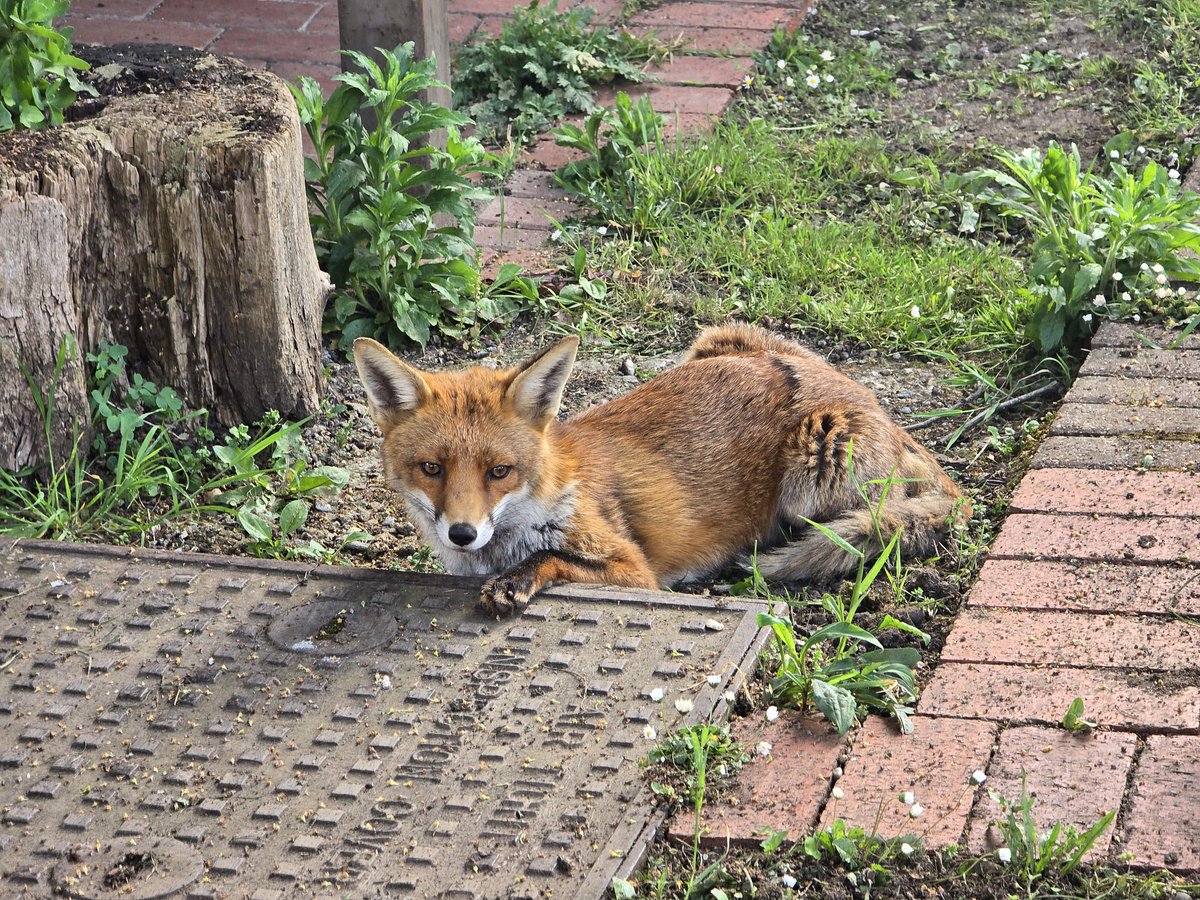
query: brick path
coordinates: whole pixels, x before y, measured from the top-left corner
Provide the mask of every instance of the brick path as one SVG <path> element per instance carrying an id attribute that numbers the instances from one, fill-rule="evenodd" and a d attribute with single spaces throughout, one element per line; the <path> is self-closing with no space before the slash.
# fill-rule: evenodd
<path id="1" fill-rule="evenodd" d="M 713 810 L 705 840 L 756 842 L 766 827 L 798 834 L 838 818 L 888 836 L 915 834 L 931 847 L 956 843 L 977 852 L 996 848 L 997 833 L 987 827 L 999 814 L 986 789 L 1016 799 L 1024 771 L 1040 823 L 1061 819 L 1083 830 L 1111 809 L 1120 811 L 1117 823 L 1094 849 L 1092 856 L 1130 854 L 1138 865 L 1200 870 L 1200 490 L 1200 335 L 1171 350 L 1147 349 L 1137 332 L 1163 345 L 1171 340 L 1162 328 L 1107 324 L 1096 335 L 1092 351 L 1012 503 L 1011 512 L 943 649 L 940 661 L 919 702 L 915 734 L 904 738 L 882 718 L 872 717 L 849 742 L 814 721 L 748 725 L 744 738 L 773 742 L 771 757 L 753 763 L 734 806 Z M 1089 737 L 1070 734 L 1058 726 L 1074 696 L 1084 699 L 1086 717 L 1101 728 Z M 905 792 L 925 810 L 914 819 Z M 970 779 L 977 770 L 987 773 L 982 787 Z"/>
<path id="2" fill-rule="evenodd" d="M 765 829 L 786 829 L 794 836 L 838 818 L 887 835 L 916 834 L 932 847 L 957 842 L 979 852 L 996 844 L 987 824 L 997 814 L 986 787 L 1014 798 L 1024 771 L 1042 823 L 1058 818 L 1084 828 L 1110 809 L 1120 813 L 1092 855 L 1129 853 L 1138 864 L 1200 870 L 1200 626 L 1200 551 L 1200 336 L 1173 350 L 1148 350 L 1128 326 L 1106 325 L 1014 500 L 1011 514 L 944 648 L 943 656 L 919 703 L 915 734 L 904 738 L 875 716 L 848 742 L 814 721 L 741 722 L 743 740 L 773 742 L 773 754 L 750 765 L 734 803 L 709 811 L 706 840 L 757 843 Z M 307 73 L 327 83 L 337 70 L 337 4 L 292 0 L 76 0 L 69 20 L 80 42 L 160 41 L 236 55 L 288 78 Z M 632 18 L 632 27 L 690 39 L 692 51 L 717 55 L 679 56 L 655 72 L 657 83 L 640 88 L 682 128 L 701 128 L 722 112 L 775 26 L 792 27 L 804 13 L 805 2 L 713 2 L 665 2 Z M 477 235 L 482 245 L 528 261 L 571 205 L 553 185 L 551 171 L 570 157 L 544 138 L 529 150 L 500 197 L 482 212 Z M 451 0 L 451 40 L 459 43 L 480 30 L 496 32 L 511 0 Z M 1102 730 L 1090 736 L 1072 736 L 1056 726 L 1076 695 Z M 606 21 L 616 17 L 619 0 L 590 0 Z M 975 771 L 987 772 L 984 787 L 970 780 Z M 916 818 L 907 794 L 924 809 Z M 1200 169 L 1189 186 L 1200 189 Z"/>
<path id="3" fill-rule="evenodd" d="M 179 44 L 234 56 L 290 79 L 303 74 L 314 77 L 329 89 L 338 68 L 339 37 L 337 3 L 323 0 L 75 0 L 64 23 L 75 27 L 75 42 L 114 43 L 132 41 Z M 678 56 L 651 71 L 655 82 L 628 87 L 630 95 L 649 94 L 655 109 L 668 118 L 667 131 L 704 129 L 724 111 L 745 75 L 753 68 L 752 55 L 766 46 L 775 27 L 793 28 L 808 11 L 808 0 L 767 0 L 680 2 L 667 1 L 630 17 L 627 25 L 636 33 L 654 32 L 667 41 L 681 37 L 688 43 Z M 554 223 L 576 209 L 553 183 L 552 171 L 572 158 L 572 153 L 545 137 L 526 151 L 502 195 L 481 211 L 476 234 L 483 260 L 493 267 L 502 260 L 518 262 L 535 274 L 547 266 L 545 248 Z M 449 0 L 450 42 L 461 43 L 480 32 L 496 33 L 516 4 L 511 0 Z M 613 22 L 621 10 L 621 0 L 560 0 L 561 9 L 583 4 L 597 11 L 596 21 Z M 611 103 L 612 90 L 597 99 Z"/>

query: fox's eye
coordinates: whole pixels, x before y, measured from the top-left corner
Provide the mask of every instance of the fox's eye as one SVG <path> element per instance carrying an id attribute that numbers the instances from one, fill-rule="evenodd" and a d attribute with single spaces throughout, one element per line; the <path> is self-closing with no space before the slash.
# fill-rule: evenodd
<path id="1" fill-rule="evenodd" d="M 436 462 L 426 461 L 420 464 L 421 471 L 427 476 L 432 477 L 438 477 L 442 472 L 442 466 Z"/>
<path id="2" fill-rule="evenodd" d="M 499 465 L 491 468 L 488 473 L 490 478 L 494 480 L 501 480 L 505 478 L 510 474 L 512 467 L 508 465 Z"/>

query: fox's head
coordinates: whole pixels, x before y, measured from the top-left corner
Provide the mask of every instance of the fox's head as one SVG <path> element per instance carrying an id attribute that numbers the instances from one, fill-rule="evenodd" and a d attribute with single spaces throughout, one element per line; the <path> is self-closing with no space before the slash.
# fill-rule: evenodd
<path id="1" fill-rule="evenodd" d="M 429 373 L 404 363 L 376 341 L 361 337 L 354 344 L 355 363 L 368 397 L 372 417 L 384 435 L 381 452 L 384 474 L 390 485 L 402 494 L 418 523 L 453 572 L 482 571 L 463 557 L 484 551 L 507 523 L 527 520 L 545 465 L 547 427 L 555 418 L 578 349 L 578 338 L 568 337 L 516 368 L 498 371 L 476 366 L 462 371 Z"/>

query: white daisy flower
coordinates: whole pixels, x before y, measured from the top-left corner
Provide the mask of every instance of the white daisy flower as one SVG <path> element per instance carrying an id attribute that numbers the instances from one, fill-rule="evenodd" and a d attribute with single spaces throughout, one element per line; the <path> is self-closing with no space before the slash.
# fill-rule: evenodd
<path id="1" fill-rule="evenodd" d="M 795 79 L 790 75 L 785 78 L 785 82 L 786 86 L 790 88 L 795 86 Z"/>
<path id="2" fill-rule="evenodd" d="M 844 798 L 845 794 L 844 789 L 839 786 L 834 786 L 831 791 L 831 795 L 834 799 L 839 800 Z"/>
<path id="3" fill-rule="evenodd" d="M 910 807 L 909 812 L 910 817 L 914 818 L 914 819 L 919 817 L 924 813 L 925 809 L 921 804 L 915 803 Z"/>
<path id="4" fill-rule="evenodd" d="M 820 55 L 821 59 L 826 62 L 832 62 L 835 57 L 831 50 L 825 49 Z"/>
<path id="5" fill-rule="evenodd" d="M 775 722 L 779 717 L 779 709 L 773 705 L 768 707 L 765 714 L 768 722 Z"/>
<path id="6" fill-rule="evenodd" d="M 1123 279 L 1123 274 L 1119 271 L 1114 271 L 1111 276 L 1111 279 L 1116 282 L 1121 282 Z"/>
<path id="7" fill-rule="evenodd" d="M 977 769 L 972 774 L 971 779 L 976 784 L 981 784 L 985 782 L 987 776 L 983 770 Z"/>
<path id="8" fill-rule="evenodd" d="M 1010 848 L 1004 847 L 997 850 L 997 856 L 1000 862 L 1007 864 L 1011 862 L 1012 854 Z"/>
<path id="9" fill-rule="evenodd" d="M 779 59 L 776 64 L 778 69 L 782 70 L 787 67 L 787 62 L 783 59 Z"/>
<path id="10" fill-rule="evenodd" d="M 720 682 L 720 676 L 714 674 L 710 674 L 706 680 L 709 686 L 717 686 Z"/>
<path id="11" fill-rule="evenodd" d="M 656 687 L 650 691 L 649 696 L 653 702 L 661 702 L 666 694 L 661 687 Z"/>
<path id="12" fill-rule="evenodd" d="M 807 85 L 811 88 L 818 87 L 821 81 L 819 76 L 814 73 L 811 73 L 807 75 L 805 80 Z"/>
<path id="13" fill-rule="evenodd" d="M 771 742 L 765 741 L 761 741 L 756 744 L 755 751 L 758 755 L 765 757 L 770 755 L 773 749 Z"/>
<path id="14" fill-rule="evenodd" d="M 907 806 L 911 806 L 915 801 L 914 793 L 911 791 L 906 791 L 901 796 L 902 803 Z"/>
<path id="15" fill-rule="evenodd" d="M 910 844 L 905 842 L 900 845 L 900 850 L 903 855 L 908 856 L 914 852 L 915 848 Z"/>
<path id="16" fill-rule="evenodd" d="M 689 713 L 693 709 L 694 705 L 692 700 L 685 698 L 680 698 L 673 703 L 677 711 L 683 714 Z"/>
<path id="17" fill-rule="evenodd" d="M 656 740 L 656 731 L 651 724 L 646 724 L 643 729 L 643 737 L 647 740 Z"/>

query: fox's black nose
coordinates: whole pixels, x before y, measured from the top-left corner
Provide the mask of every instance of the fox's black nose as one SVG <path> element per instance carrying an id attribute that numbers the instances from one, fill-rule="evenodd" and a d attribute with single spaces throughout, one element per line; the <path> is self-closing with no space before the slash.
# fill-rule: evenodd
<path id="1" fill-rule="evenodd" d="M 455 544 L 459 546 L 465 546 L 470 544 L 476 539 L 477 535 L 476 529 L 467 523 L 455 523 L 450 526 L 448 530 L 449 539 Z"/>

